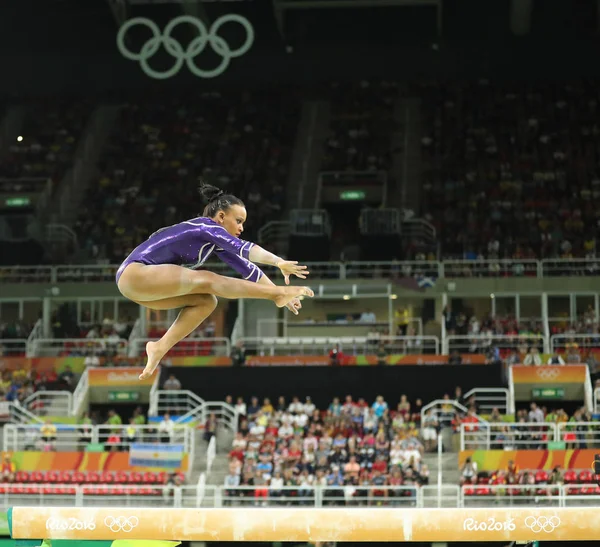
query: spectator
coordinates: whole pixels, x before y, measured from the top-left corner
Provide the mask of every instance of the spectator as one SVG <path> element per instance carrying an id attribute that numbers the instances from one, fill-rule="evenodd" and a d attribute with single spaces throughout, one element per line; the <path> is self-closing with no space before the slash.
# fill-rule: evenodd
<path id="1" fill-rule="evenodd" d="M 539 408 L 535 402 L 530 403 L 530 410 L 528 414 L 528 421 L 532 423 L 544 423 L 544 415 L 543 411 Z"/>
<path id="2" fill-rule="evenodd" d="M 205 425 L 204 440 L 208 442 L 216 435 L 217 431 L 217 419 L 215 413 L 210 413 L 210 414 Z"/>
<path id="3" fill-rule="evenodd" d="M 10 453 L 5 453 L 3 457 L 2 463 L 0 467 L 0 482 L 14 482 L 15 478 L 16 470 L 16 466 L 12 460 Z"/>
<path id="4" fill-rule="evenodd" d="M 553 353 L 549 358 L 547 362 L 548 365 L 565 365 L 564 361 L 560 355 L 556 353 Z"/>
<path id="5" fill-rule="evenodd" d="M 532 346 L 529 351 L 523 362 L 524 365 L 530 365 L 538 366 L 542 365 L 542 361 L 537 348 Z"/>
<path id="6" fill-rule="evenodd" d="M 41 438 L 44 444 L 44 451 L 52 451 L 56 450 L 57 428 L 50 420 L 46 420 L 40 431 L 41 433 Z"/>
<path id="7" fill-rule="evenodd" d="M 231 500 L 240 496 L 240 491 L 236 489 L 240 486 L 240 477 L 239 473 L 234 472 L 230 471 L 225 477 L 224 482 L 225 490 L 225 497 L 224 504 L 227 506 L 231 504 Z"/>
<path id="8" fill-rule="evenodd" d="M 361 313 L 359 320 L 359 322 L 364 323 L 376 323 L 376 316 L 374 312 L 370 309 L 368 309 Z"/>
<path id="9" fill-rule="evenodd" d="M 165 414 L 158 427 L 159 439 L 161 443 L 172 443 L 174 438 L 175 428 L 175 424 L 168 413 Z"/>
<path id="10" fill-rule="evenodd" d="M 83 416 L 80 421 L 80 434 L 79 436 L 80 450 L 85 450 L 85 447 L 92 442 L 92 422 L 88 412 L 85 412 Z"/>
<path id="11" fill-rule="evenodd" d="M 69 391 L 73 391 L 74 387 L 75 375 L 69 365 L 66 365 L 64 370 L 60 374 L 58 378 L 62 383 L 66 385 Z"/>
<path id="12" fill-rule="evenodd" d="M 473 484 L 477 476 L 477 471 L 478 467 L 476 462 L 472 461 L 472 458 L 467 458 L 463 467 L 461 471 L 461 485 L 466 484 Z"/>
<path id="13" fill-rule="evenodd" d="M 176 376 L 172 374 L 168 376 L 170 377 L 164 382 L 163 389 L 167 391 L 180 391 L 181 389 L 181 384 L 179 380 L 175 377 Z"/>
<path id="14" fill-rule="evenodd" d="M 246 404 L 245 403 L 242 397 L 238 397 L 236 402 L 235 409 L 240 419 L 246 416 L 247 412 Z"/>

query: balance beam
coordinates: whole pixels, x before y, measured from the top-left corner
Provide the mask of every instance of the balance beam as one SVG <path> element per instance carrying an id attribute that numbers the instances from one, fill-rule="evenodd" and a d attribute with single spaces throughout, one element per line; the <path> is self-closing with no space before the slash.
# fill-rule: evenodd
<path id="1" fill-rule="evenodd" d="M 434 542 L 457 541 L 513 541 L 550 540 L 555 541 L 600 540 L 600 508 L 484 508 L 434 509 L 356 508 L 249 508 L 201 509 L 93 507 L 74 508 L 32 507 L 16 507 L 9 510 L 9 523 L 12 539 L 110 540 L 134 540 L 306 542 L 327 541 L 344 542 L 380 542 L 397 541 Z"/>

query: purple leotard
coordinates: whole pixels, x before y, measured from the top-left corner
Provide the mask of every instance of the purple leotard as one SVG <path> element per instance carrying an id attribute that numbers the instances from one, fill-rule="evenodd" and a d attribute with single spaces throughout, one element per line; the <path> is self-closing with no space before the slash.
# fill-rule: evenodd
<path id="1" fill-rule="evenodd" d="M 263 273 L 259 267 L 249 261 L 249 253 L 254 244 L 240 239 L 229 234 L 226 229 L 211 219 L 204 217 L 199 217 L 160 229 L 132 251 L 117 270 L 116 279 L 117 283 L 125 268 L 130 264 L 135 262 L 150 265 L 174 264 L 193 269 L 199 269 L 214 251 L 221 260 L 230 266 L 241 275 L 243 279 L 256 282 L 262 277 Z"/>

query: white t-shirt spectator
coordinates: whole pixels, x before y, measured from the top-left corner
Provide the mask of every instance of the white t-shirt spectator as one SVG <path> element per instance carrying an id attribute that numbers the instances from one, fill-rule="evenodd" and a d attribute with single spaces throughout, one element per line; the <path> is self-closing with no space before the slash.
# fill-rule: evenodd
<path id="1" fill-rule="evenodd" d="M 288 424 L 284 424 L 279 428 L 278 433 L 278 437 L 284 439 L 286 439 L 292 437 L 294 433 L 294 430 L 292 426 Z"/>
<path id="2" fill-rule="evenodd" d="M 296 401 L 289 404 L 288 410 L 289 412 L 294 413 L 294 412 L 299 413 L 304 412 L 304 405 L 300 401 Z"/>
<path id="3" fill-rule="evenodd" d="M 240 402 L 235 405 L 235 409 L 240 416 L 246 416 L 247 412 L 247 408 L 245 403 L 244 402 Z"/>
<path id="4" fill-rule="evenodd" d="M 399 448 L 393 448 L 390 452 L 390 465 L 392 466 L 401 465 L 403 461 L 403 451 Z"/>
<path id="5" fill-rule="evenodd" d="M 270 488 L 274 490 L 279 490 L 283 488 L 284 482 L 282 477 L 272 477 L 270 483 Z"/>
<path id="6" fill-rule="evenodd" d="M 303 412 L 308 415 L 311 416 L 316 408 L 315 404 L 310 400 L 312 399 L 307 399 L 303 407 Z"/>
<path id="7" fill-rule="evenodd" d="M 294 417 L 294 422 L 298 427 L 302 427 L 302 428 L 306 427 L 306 426 L 308 422 L 308 417 L 306 414 L 302 413 L 303 414 L 299 414 Z"/>
<path id="8" fill-rule="evenodd" d="M 87 367 L 99 367 L 100 365 L 100 360 L 98 356 L 94 354 L 85 357 L 84 362 L 84 366 Z"/>
<path id="9" fill-rule="evenodd" d="M 538 407 L 536 407 L 536 408 L 529 411 L 528 416 L 529 422 L 543 423 L 544 421 L 544 415 L 542 410 Z"/>
<path id="10" fill-rule="evenodd" d="M 174 433 L 175 425 L 172 419 L 169 418 L 168 420 L 163 419 L 159 424 L 158 430 L 160 434 L 167 434 L 172 440 Z"/>
<path id="11" fill-rule="evenodd" d="M 368 312 L 366 311 L 361 313 L 359 320 L 359 322 L 364 323 L 375 323 L 376 321 L 376 317 L 374 312 L 370 311 Z"/>
<path id="12" fill-rule="evenodd" d="M 165 382 L 163 388 L 165 390 L 181 390 L 181 386 L 182 387 L 180 382 L 177 378 L 173 377 L 169 377 Z"/>

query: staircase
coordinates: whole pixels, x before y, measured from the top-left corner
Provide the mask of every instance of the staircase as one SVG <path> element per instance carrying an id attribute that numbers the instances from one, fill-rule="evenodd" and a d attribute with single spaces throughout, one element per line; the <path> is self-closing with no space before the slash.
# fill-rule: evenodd
<path id="1" fill-rule="evenodd" d="M 57 224 L 62 224 L 68 226 L 72 225 L 78 213 L 80 204 L 87 186 L 96 174 L 96 166 L 105 143 L 113 126 L 120 109 L 120 106 L 108 105 L 102 105 L 97 107 L 90 117 L 76 151 L 75 160 L 72 168 L 65 176 L 59 185 L 60 190 L 54 201 L 52 210 L 56 212 L 52 221 Z"/>
<path id="2" fill-rule="evenodd" d="M 303 103 L 301 119 L 298 129 L 290 169 L 290 174 L 287 187 L 287 202 L 292 209 L 312 208 L 315 204 L 318 187 L 318 174 L 320 170 L 325 143 L 328 136 L 331 116 L 330 103 L 321 99 L 320 101 L 307 101 Z"/>
<path id="3" fill-rule="evenodd" d="M 421 112 L 420 100 L 411 96 L 397 99 L 394 109 L 394 119 L 399 129 L 392 136 L 392 178 L 397 182 L 388 191 L 387 206 L 408 209 L 415 211 L 419 211 L 421 182 L 421 148 L 420 144 Z"/>

